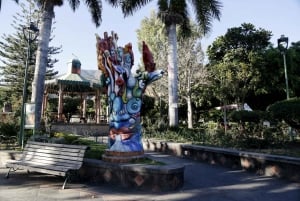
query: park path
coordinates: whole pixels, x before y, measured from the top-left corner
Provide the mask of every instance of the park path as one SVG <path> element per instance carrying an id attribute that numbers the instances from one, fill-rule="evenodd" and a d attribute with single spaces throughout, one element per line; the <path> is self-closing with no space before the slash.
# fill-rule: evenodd
<path id="1" fill-rule="evenodd" d="M 19 171 L 12 173 L 9 179 L 4 179 L 7 169 L 0 169 L 0 201 L 77 201 L 75 200 L 85 201 L 95 200 L 100 201 L 201 201 L 241 201 L 245 200 L 250 201 L 300 201 L 300 183 L 295 183 L 281 179 L 262 176 L 240 170 L 233 170 L 219 166 L 194 161 L 164 154 L 149 152 L 147 154 L 155 159 L 170 163 L 179 163 L 185 165 L 185 178 L 184 185 L 179 191 L 163 192 L 158 192 L 142 191 L 134 189 L 123 189 L 117 186 L 97 185 L 74 183 L 69 184 L 67 189 L 61 191 L 62 178 L 47 175 L 35 174 L 27 175 L 26 171 Z"/>

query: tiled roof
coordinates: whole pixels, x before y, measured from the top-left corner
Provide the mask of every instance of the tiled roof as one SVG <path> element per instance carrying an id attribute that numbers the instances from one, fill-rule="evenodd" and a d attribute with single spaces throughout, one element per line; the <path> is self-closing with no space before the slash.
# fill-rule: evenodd
<path id="1" fill-rule="evenodd" d="M 101 72 L 98 70 L 81 70 L 81 74 L 79 75 L 80 74 L 69 73 L 57 76 L 57 77 L 51 80 L 47 80 L 45 81 L 45 85 L 56 85 L 60 83 L 66 85 L 78 85 L 89 86 L 93 88 L 99 88 L 101 87 L 100 82 Z"/>

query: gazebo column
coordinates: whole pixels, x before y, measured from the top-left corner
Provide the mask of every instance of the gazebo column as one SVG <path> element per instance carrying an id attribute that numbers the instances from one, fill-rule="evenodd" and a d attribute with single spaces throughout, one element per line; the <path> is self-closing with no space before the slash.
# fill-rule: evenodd
<path id="1" fill-rule="evenodd" d="M 82 105 L 82 116 L 85 120 L 86 119 L 86 115 L 87 103 L 87 94 L 85 93 L 83 94 Z"/>
<path id="2" fill-rule="evenodd" d="M 100 103 L 100 90 L 98 89 L 96 90 L 95 99 L 95 104 L 94 102 L 95 108 L 95 120 L 97 124 L 100 123 L 100 106 L 101 108 Z"/>
<path id="3" fill-rule="evenodd" d="M 63 111 L 63 93 L 64 87 L 60 82 L 59 84 L 59 88 L 58 95 L 59 93 L 58 108 L 58 121 L 62 121 L 63 119 L 63 113 L 62 115 Z"/>
<path id="4" fill-rule="evenodd" d="M 42 110 L 42 117 L 46 118 L 44 117 L 46 117 L 46 113 L 48 100 L 48 90 L 46 86 L 45 88 L 43 97 Z"/>

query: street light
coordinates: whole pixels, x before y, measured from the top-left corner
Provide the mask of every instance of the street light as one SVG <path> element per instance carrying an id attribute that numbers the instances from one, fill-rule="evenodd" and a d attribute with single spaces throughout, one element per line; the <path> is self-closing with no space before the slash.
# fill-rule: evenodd
<path id="1" fill-rule="evenodd" d="M 287 99 L 289 99 L 289 95 L 288 80 L 287 72 L 286 61 L 286 53 L 288 46 L 288 37 L 285 37 L 284 35 L 280 35 L 282 36 L 278 39 L 278 48 L 282 55 L 283 55 L 284 65 L 285 77 L 286 89 L 286 93 Z"/>
<path id="2" fill-rule="evenodd" d="M 24 144 L 24 126 L 25 116 L 24 118 L 25 112 L 25 105 L 27 93 L 27 88 L 28 70 L 28 66 L 30 55 L 31 43 L 36 40 L 39 30 L 31 21 L 29 26 L 24 26 L 23 29 L 23 35 L 27 42 L 27 53 L 26 57 L 25 70 L 23 86 L 23 95 L 21 113 L 21 121 L 19 139 L 19 144 L 23 150 Z"/>

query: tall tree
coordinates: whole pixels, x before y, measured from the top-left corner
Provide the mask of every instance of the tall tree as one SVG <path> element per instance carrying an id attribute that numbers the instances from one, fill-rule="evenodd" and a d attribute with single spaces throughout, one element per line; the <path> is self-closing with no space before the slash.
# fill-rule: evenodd
<path id="1" fill-rule="evenodd" d="M 289 71 L 287 72 L 289 77 L 290 87 L 291 91 L 291 95 L 294 96 L 299 97 L 300 95 L 300 52 L 300 41 L 296 42 L 292 42 L 291 45 L 288 50 L 287 55 L 288 61 L 287 66 Z"/>
<path id="2" fill-rule="evenodd" d="M 191 36 L 188 38 L 178 37 L 178 75 L 179 82 L 178 89 L 179 99 L 178 101 L 182 108 L 187 108 L 187 115 L 184 115 L 184 119 L 185 121 L 187 116 L 188 127 L 193 128 L 193 103 L 197 98 L 195 95 L 194 86 L 206 84 L 207 76 L 206 70 L 203 66 L 204 53 L 201 48 L 200 40 L 202 35 L 198 29 L 200 28 L 195 25 L 191 25 Z M 150 17 L 145 18 L 141 21 L 141 25 L 137 32 L 139 43 L 140 44 L 145 40 L 153 52 L 156 63 L 159 68 L 164 67 L 163 70 L 167 70 L 167 64 L 165 59 L 167 55 L 168 40 L 161 28 L 165 26 L 159 19 L 154 11 L 150 13 Z M 147 90 L 151 87 L 151 96 L 155 95 L 160 99 L 158 100 L 164 99 L 168 91 L 167 87 L 167 78 L 163 77 L 163 78 L 149 86 Z"/>
<path id="3" fill-rule="evenodd" d="M 142 46 L 141 48 L 142 41 L 145 41 L 148 45 L 153 53 L 154 60 L 156 63 L 157 68 L 161 69 L 167 72 L 167 61 L 164 59 L 167 58 L 167 38 L 164 32 L 164 24 L 157 17 L 157 15 L 154 10 L 151 12 L 149 17 L 144 18 L 141 22 L 140 27 L 137 31 L 137 36 L 139 43 L 139 49 L 142 53 Z M 149 96 L 155 96 L 160 103 L 160 107 L 162 102 L 167 102 L 168 100 L 167 96 L 168 92 L 167 77 L 163 76 L 162 78 L 153 83 L 147 87 L 146 92 Z M 160 108 L 160 112 L 161 110 L 163 108 Z M 167 116 L 163 115 L 167 118 Z M 141 68 L 143 67 L 138 67 Z"/>
<path id="4" fill-rule="evenodd" d="M 38 4 L 42 12 L 39 40 L 36 61 L 36 66 L 34 74 L 34 79 L 32 85 L 32 91 L 31 102 L 35 104 L 35 129 L 39 129 L 40 125 L 41 116 L 42 102 L 44 87 L 45 75 L 49 42 L 52 23 L 54 16 L 54 6 L 62 6 L 65 1 L 63 0 L 35 0 Z M 91 14 L 93 21 L 98 28 L 102 20 L 102 0 L 87 0 L 83 2 L 87 5 L 87 6 Z M 81 0 L 68 0 L 69 5 L 74 12 L 80 5 Z M 116 0 L 106 0 L 108 3 L 113 4 Z"/>
<path id="5" fill-rule="evenodd" d="M 187 106 L 187 118 L 188 128 L 193 128 L 193 103 L 199 99 L 199 94 L 196 94 L 195 89 L 198 90 L 198 85 L 206 85 L 208 81 L 208 74 L 206 69 L 203 64 L 204 60 L 204 52 L 202 51 L 201 42 L 200 44 L 201 35 L 196 26 L 194 25 L 192 28 L 191 37 L 187 38 L 180 38 L 178 44 L 178 58 L 179 80 L 179 95 L 181 102 Z"/>
<path id="6" fill-rule="evenodd" d="M 200 26 L 203 33 L 205 34 L 209 32 L 211 27 L 212 20 L 215 18 L 219 20 L 220 18 L 220 13 L 221 3 L 217 0 L 200 0 L 194 1 L 180 0 L 158 0 L 158 15 L 165 25 L 167 30 L 168 40 L 168 81 L 169 103 L 169 126 L 173 127 L 178 125 L 178 77 L 177 54 L 177 40 L 176 25 L 179 25 L 180 31 L 179 33 L 185 36 L 189 36 L 191 32 L 190 28 L 188 12 L 188 2 L 190 2 L 191 7 L 195 13 L 195 17 L 196 21 Z M 133 15 L 136 10 L 142 7 L 153 0 L 138 0 L 134 1 L 130 0 L 114 0 L 113 3 L 116 6 L 120 6 L 125 17 L 129 15 Z"/>
<path id="7" fill-rule="evenodd" d="M 40 22 L 40 13 L 33 1 L 34 0 L 27 0 L 27 3 L 20 3 L 21 11 L 17 13 L 13 17 L 14 19 L 11 25 L 16 31 L 14 34 L 8 34 L 10 35 L 2 34 L 2 41 L 0 41 L 0 60 L 3 64 L 0 68 L 4 80 L 7 87 L 6 90 L 6 101 L 13 103 L 18 110 L 20 103 L 23 89 L 26 63 L 27 57 L 27 49 L 30 48 L 30 53 L 28 61 L 27 83 L 30 83 L 33 79 L 34 65 L 34 61 L 36 57 L 37 41 L 32 41 L 30 46 L 28 46 L 28 35 L 26 31 L 24 31 L 24 27 L 28 27 L 31 22 Z M 59 72 L 53 70 L 54 65 L 58 60 L 52 57 L 60 52 L 61 47 L 49 47 L 48 52 L 47 66 L 46 76 L 50 79 Z M 31 91 L 31 87 L 25 85 L 26 94 L 29 94 Z M 27 102 L 27 97 L 22 97 L 25 98 L 25 102 Z"/>
<path id="8" fill-rule="evenodd" d="M 256 29 L 255 26 L 249 23 L 243 23 L 240 27 L 236 27 L 228 29 L 227 33 L 223 36 L 218 37 L 212 44 L 212 45 L 208 47 L 209 69 L 213 77 L 215 85 L 215 91 L 219 99 L 225 104 L 229 102 L 234 102 L 242 106 L 243 106 L 245 98 L 250 90 L 257 91 L 262 69 L 265 64 L 264 54 L 266 50 L 270 45 L 271 32 L 263 29 Z"/>

